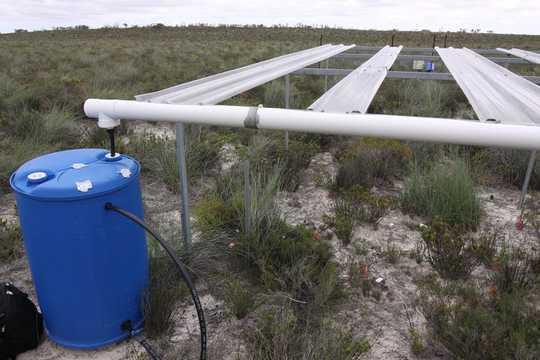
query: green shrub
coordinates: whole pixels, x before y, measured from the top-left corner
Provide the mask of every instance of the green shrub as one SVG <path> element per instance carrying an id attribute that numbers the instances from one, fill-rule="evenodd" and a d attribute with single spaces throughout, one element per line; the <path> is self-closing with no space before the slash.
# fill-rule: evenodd
<path id="1" fill-rule="evenodd" d="M 484 232 L 479 234 L 478 238 L 471 238 L 471 245 L 470 250 L 479 262 L 483 264 L 487 267 L 492 267 L 494 258 L 497 253 L 497 249 L 500 242 L 501 233 L 498 231 L 494 231 L 492 232 Z"/>
<path id="2" fill-rule="evenodd" d="M 518 292 L 532 288 L 536 284 L 540 274 L 540 257 L 536 251 L 532 250 L 527 251 L 517 248 L 511 248 L 504 246 L 495 258 L 494 264 L 493 268 L 494 272 L 491 279 L 499 292 L 508 293 Z"/>
<path id="3" fill-rule="evenodd" d="M 507 293 L 496 297 L 486 296 L 485 292 L 473 285 L 448 284 L 444 286 L 437 282 L 433 282 L 428 286 L 424 287 L 418 299 L 420 303 L 420 308 L 432 330 L 434 336 L 456 359 L 487 360 L 520 359 L 535 359 L 540 357 L 540 312 L 536 306 L 529 301 L 523 292 Z"/>
<path id="4" fill-rule="evenodd" d="M 476 266 L 476 261 L 472 253 L 468 242 L 465 237 L 447 224 L 436 218 L 430 226 L 425 226 L 420 229 L 422 237 L 426 246 L 426 258 L 432 266 L 443 278 L 452 279 L 460 279 L 468 277 L 471 272 Z"/>
<path id="5" fill-rule="evenodd" d="M 473 183 L 466 165 L 462 160 L 440 162 L 429 169 L 413 168 L 411 174 L 406 182 L 405 189 L 401 197 L 401 203 L 404 211 L 432 219 L 437 217 L 449 225 L 461 228 L 461 230 L 474 230 L 478 225 L 481 213 L 480 204 L 475 192 Z"/>
<path id="6" fill-rule="evenodd" d="M 335 228 L 335 232 L 337 236 L 345 246 L 350 243 L 353 229 L 358 212 L 360 211 L 359 204 L 343 199 L 339 198 L 334 201 L 333 208 L 334 216 L 325 218 L 327 225 Z"/>
<path id="7" fill-rule="evenodd" d="M 357 185 L 355 185 L 350 188 L 337 193 L 333 205 L 334 216 L 326 216 L 324 219 L 327 225 L 335 228 L 336 236 L 347 246 L 350 242 L 352 233 L 354 226 L 365 223 L 376 224 L 380 221 L 395 204 L 395 198 L 388 196 L 381 196 L 372 194 L 367 190 Z"/>
<path id="8" fill-rule="evenodd" d="M 411 155 L 410 148 L 398 141 L 392 140 L 379 140 L 367 138 L 363 138 L 351 144 L 338 158 L 340 165 L 336 179 L 336 186 L 339 188 L 349 188 L 355 185 L 368 188 L 382 182 L 387 182 L 392 179 L 401 176 Z"/>
<path id="9" fill-rule="evenodd" d="M 530 151 L 509 149 L 491 149 L 485 149 L 478 161 L 483 163 L 484 171 L 500 182 L 521 188 L 523 183 L 528 166 L 530 155 Z M 540 190 L 540 162 L 536 161 L 535 166 L 531 175 L 530 188 L 536 190 Z"/>
<path id="10" fill-rule="evenodd" d="M 315 323 L 302 324 L 302 320 L 298 317 L 290 306 L 284 305 L 271 308 L 260 315 L 255 332 L 249 335 L 248 351 L 250 355 L 249 359 L 266 360 L 324 360 L 328 359 L 343 360 L 353 360 L 368 352 L 371 347 L 367 339 L 354 337 L 352 332 L 323 318 Z"/>
<path id="11" fill-rule="evenodd" d="M 170 191 L 177 193 L 179 190 L 179 175 L 175 141 L 154 135 L 149 134 L 145 134 L 141 136 L 132 136 L 128 145 L 120 145 L 119 151 L 129 154 L 133 156 L 143 164 L 143 171 L 154 175 L 163 180 Z M 219 147 L 219 138 L 205 134 L 200 136 L 192 134 L 195 130 L 188 127 L 186 138 L 188 139 L 186 146 L 186 164 L 189 181 L 193 183 L 200 180 L 201 177 L 208 174 L 209 170 L 216 164 Z"/>
<path id="12" fill-rule="evenodd" d="M 268 136 L 258 135 L 253 137 L 249 143 L 249 147 L 245 149 L 246 156 L 252 163 L 257 164 L 260 171 L 269 172 L 276 167 L 281 168 L 281 179 L 280 188 L 289 191 L 296 191 L 301 182 L 303 171 L 309 164 L 314 155 L 321 151 L 318 141 L 307 135 L 289 133 L 289 147 L 287 152 L 284 142 L 284 133 L 279 131 L 268 133 Z"/>
<path id="13" fill-rule="evenodd" d="M 22 238 L 20 230 L 18 226 L 10 224 L 4 219 L 0 219 L 0 260 L 3 263 L 11 261 L 20 257 L 24 255 L 24 251 L 22 243 Z"/>
<path id="14" fill-rule="evenodd" d="M 314 233 L 302 226 L 290 226 L 283 221 L 275 204 L 274 197 L 279 188 L 281 172 L 278 168 L 267 174 L 257 164 L 253 164 L 251 171 L 251 196 L 249 229 L 245 228 L 244 190 L 243 177 L 238 166 L 216 180 L 216 188 L 211 191 L 197 204 L 195 212 L 197 216 L 196 224 L 203 238 L 217 232 L 223 232 L 234 234 L 236 239 L 231 243 L 232 254 L 246 267 L 255 271 L 261 285 L 268 289 L 284 291 L 290 293 L 293 298 L 309 302 L 313 301 L 320 286 L 324 287 L 325 273 L 328 269 L 331 257 L 330 245 L 315 238 Z"/>
<path id="15" fill-rule="evenodd" d="M 145 332 L 149 338 L 154 338 L 159 337 L 171 329 L 174 323 L 172 318 L 177 303 L 188 294 L 188 290 L 178 275 L 176 268 L 172 265 L 168 257 L 150 257 L 150 278 L 147 299 L 145 303 Z"/>
<path id="16" fill-rule="evenodd" d="M 235 278 L 230 278 L 225 281 L 224 298 L 225 304 L 235 317 L 239 319 L 243 318 L 250 312 L 254 305 L 253 295 L 249 289 L 239 279 Z"/>

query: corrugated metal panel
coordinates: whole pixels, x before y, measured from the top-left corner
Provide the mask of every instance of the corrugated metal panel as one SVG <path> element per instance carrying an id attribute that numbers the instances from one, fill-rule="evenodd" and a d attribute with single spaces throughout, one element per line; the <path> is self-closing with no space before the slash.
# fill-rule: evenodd
<path id="1" fill-rule="evenodd" d="M 468 49 L 436 48 L 443 61 L 467 97 L 478 117 L 482 121 L 490 121 L 495 120 L 503 123 L 514 124 L 540 125 L 540 87 Z"/>
<path id="2" fill-rule="evenodd" d="M 497 50 L 507 53 L 526 60 L 532 63 L 539 64 L 540 64 L 540 54 L 538 53 L 533 52 L 519 49 L 515 48 L 509 49 L 497 48 Z"/>
<path id="3" fill-rule="evenodd" d="M 340 113 L 350 113 L 352 112 L 365 113 L 393 63 L 396 59 L 402 47 L 395 47 L 385 46 L 372 57 L 334 86 L 308 108 L 310 110 L 323 112 Z"/>
<path id="4" fill-rule="evenodd" d="M 214 75 L 154 92 L 135 96 L 136 100 L 159 103 L 184 104 L 216 104 L 255 87 L 307 66 L 324 60 L 349 49 L 355 46 L 335 45 L 328 44 L 321 46 L 289 54 Z"/>

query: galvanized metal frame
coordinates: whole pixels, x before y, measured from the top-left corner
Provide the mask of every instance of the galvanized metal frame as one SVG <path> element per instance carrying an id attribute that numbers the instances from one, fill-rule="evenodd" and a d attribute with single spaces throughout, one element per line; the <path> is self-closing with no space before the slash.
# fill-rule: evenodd
<path id="1" fill-rule="evenodd" d="M 427 80 L 440 80 L 445 81 L 454 80 L 454 79 L 451 73 L 441 72 L 395 71 L 389 71 L 386 78 L 412 79 Z M 291 75 L 327 76 L 345 76 L 351 73 L 354 69 L 331 68 L 327 69 L 315 68 L 304 68 L 291 73 Z M 524 78 L 536 84 L 540 84 L 540 76 L 521 76 Z"/>
<path id="2" fill-rule="evenodd" d="M 417 60 L 432 61 L 441 61 L 440 57 L 436 55 L 412 54 L 399 54 L 399 55 L 396 61 L 401 62 Z M 487 58 L 492 61 L 499 64 L 530 64 L 530 62 L 524 59 L 506 56 L 492 56 Z M 373 56 L 373 53 L 342 53 L 335 56 L 334 58 L 339 59 L 366 60 Z"/>
<path id="3" fill-rule="evenodd" d="M 255 87 L 285 75 L 293 71 L 324 60 L 349 49 L 353 46 L 327 44 L 318 47 L 300 51 L 228 71 L 151 93 L 137 95 L 135 100 L 156 103 L 179 104 L 215 104 Z M 182 232 L 185 249 L 190 252 L 192 247 L 188 190 L 188 177 L 186 163 L 185 131 L 183 123 L 179 122 L 176 126 L 176 155 L 179 167 Z M 288 132 L 285 132 L 285 145 L 288 150 Z M 289 89 L 285 92 L 287 97 L 286 104 L 288 108 Z M 246 212 L 246 217 L 250 216 Z"/>
<path id="4" fill-rule="evenodd" d="M 285 108 L 290 109 L 290 75 L 308 75 L 325 76 L 325 94 L 328 86 L 328 76 L 347 76 L 355 70 L 349 69 L 336 69 L 328 68 L 329 59 L 334 57 L 343 59 L 360 60 L 371 58 L 374 54 L 364 53 L 354 53 L 340 54 L 344 51 L 353 48 L 342 45 L 324 45 L 317 48 L 306 50 L 272 59 L 266 61 L 176 86 L 153 93 L 138 95 L 136 100 L 161 103 L 204 104 L 215 104 L 247 90 L 279 77 L 285 76 Z M 189 215 L 188 185 L 187 178 L 185 152 L 185 139 L 184 126 L 182 122 L 177 122 L 176 131 L 177 158 L 179 165 L 181 194 L 182 220 L 182 229 L 184 241 L 187 251 L 191 251 L 191 235 Z M 495 49 L 473 49 L 477 54 L 494 55 L 503 51 L 518 57 L 493 57 L 487 58 L 495 63 L 507 65 L 512 64 L 527 64 L 531 62 L 530 54 L 525 57 L 513 50 Z M 400 71 L 387 71 L 386 77 L 393 78 L 431 80 L 455 80 L 451 73 L 435 73 Z M 395 61 L 410 61 L 414 60 L 435 61 L 441 61 L 440 57 L 435 55 L 434 48 L 403 48 L 404 52 L 431 53 L 431 55 L 419 54 L 400 54 Z M 536 151 L 532 151 L 519 205 L 523 205 L 536 157 Z M 246 188 L 246 202 L 251 195 L 249 188 L 249 163 L 244 165 Z M 354 50 L 367 51 L 379 51 L 382 47 L 366 46 L 355 46 Z M 306 68 L 307 65 L 324 61 L 325 68 Z M 523 78 L 540 85 L 540 76 L 527 76 Z M 285 146 L 288 150 L 288 131 L 285 131 Z M 246 226 L 249 226 L 249 213 L 246 213 Z"/>

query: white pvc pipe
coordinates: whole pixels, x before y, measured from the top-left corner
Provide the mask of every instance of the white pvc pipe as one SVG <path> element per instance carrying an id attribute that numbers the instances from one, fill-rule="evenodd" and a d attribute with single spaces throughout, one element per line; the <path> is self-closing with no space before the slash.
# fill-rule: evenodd
<path id="1" fill-rule="evenodd" d="M 536 150 L 540 150 L 540 127 L 534 126 L 487 123 L 470 120 L 458 120 L 437 118 L 370 114 L 338 114 L 296 110 L 216 105 L 181 105 L 159 104 L 122 100 L 106 100 L 90 99 L 85 102 L 84 109 L 87 116 L 91 118 L 98 118 L 100 114 L 116 119 L 129 120 L 146 120 L 189 123 L 233 127 L 246 127 L 246 118 L 250 124 L 256 108 L 257 128 L 340 135 L 362 136 L 442 143 L 503 147 Z"/>

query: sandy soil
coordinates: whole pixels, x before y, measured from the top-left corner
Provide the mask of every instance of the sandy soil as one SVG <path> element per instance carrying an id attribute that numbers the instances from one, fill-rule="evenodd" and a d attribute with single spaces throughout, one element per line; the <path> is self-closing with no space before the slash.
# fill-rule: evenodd
<path id="1" fill-rule="evenodd" d="M 298 190 L 294 193 L 278 193 L 277 204 L 285 220 L 291 224 L 304 224 L 321 232 L 324 238 L 331 242 L 335 251 L 335 258 L 340 265 L 341 275 L 351 286 L 351 295 L 340 306 L 335 316 L 335 322 L 352 329 L 359 336 L 368 336 L 372 347 L 365 359 L 415 359 L 410 350 L 408 312 L 418 330 L 425 333 L 425 321 L 412 305 L 417 289 L 414 281 L 433 271 L 426 262 L 418 263 L 409 254 L 413 253 L 422 239 L 414 227 L 424 220 L 405 215 L 398 210 L 393 210 L 382 219 L 377 227 L 369 225 L 355 227 L 351 244 L 343 246 L 339 240 L 323 223 L 323 215 L 332 213 L 332 197 L 324 185 L 336 175 L 337 166 L 331 153 L 321 153 L 314 157 Z M 242 358 L 246 348 L 242 334 L 249 325 L 228 315 L 222 301 L 212 296 L 205 283 L 200 283 L 200 292 L 208 320 L 210 353 L 214 359 L 235 359 Z M 511 244 L 532 246 L 532 230 L 526 227 L 522 232 L 514 225 L 520 212 L 517 208 L 519 190 L 492 188 L 479 188 L 479 196 L 485 216 L 481 225 L 482 229 L 498 229 Z M 21 355 L 18 359 L 26 360 L 79 359 L 133 359 L 146 358 L 139 344 L 129 341 L 97 351 L 74 351 L 61 348 L 46 340 L 38 349 Z M 145 210 L 148 218 L 158 224 L 174 224 L 160 230 L 166 231 L 165 236 L 179 236 L 179 224 L 178 197 L 167 190 L 160 181 L 143 180 Z M 180 303 L 174 317 L 174 330 L 166 341 L 175 345 L 177 353 L 190 353 L 186 358 L 197 358 L 198 326 L 195 310 L 190 302 Z M 27 262 L 24 258 L 0 266 L 0 280 L 12 281 L 35 300 L 35 294 Z M 369 278 L 383 278 L 383 285 L 374 289 L 378 296 L 364 296 L 350 278 L 350 268 L 369 265 Z M 17 223 L 14 196 L 10 194 L 3 197 L 0 202 L 0 217 Z M 235 160 L 233 150 L 227 147 L 221 150 L 225 155 L 220 169 L 225 172 Z M 428 351 L 424 358 L 446 358 L 444 351 L 428 343 Z M 391 247 L 401 254 L 395 263 L 389 262 L 385 253 Z M 384 189 L 373 189 L 397 194 L 403 185 L 398 183 Z"/>

